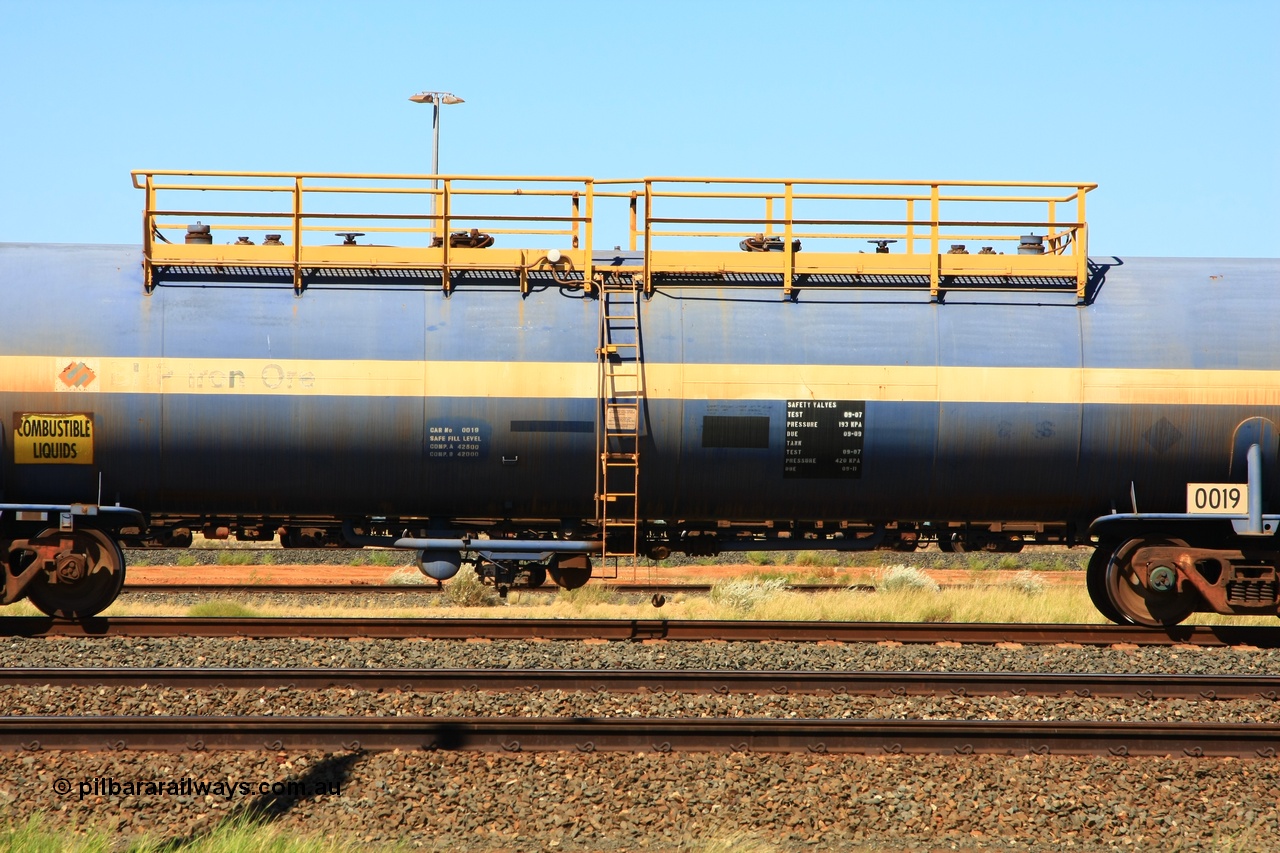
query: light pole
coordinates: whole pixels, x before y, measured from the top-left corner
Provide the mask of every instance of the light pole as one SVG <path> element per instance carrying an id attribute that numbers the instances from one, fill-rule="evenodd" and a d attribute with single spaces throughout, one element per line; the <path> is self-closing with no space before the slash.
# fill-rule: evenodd
<path id="1" fill-rule="evenodd" d="M 431 91 L 424 91 L 409 97 L 412 102 L 433 105 L 433 131 L 432 158 L 433 190 L 438 190 L 440 109 L 441 105 L 448 105 L 465 103 L 463 99 L 447 92 Z M 437 195 L 433 191 L 432 198 L 432 209 L 433 217 L 437 212 Z"/>

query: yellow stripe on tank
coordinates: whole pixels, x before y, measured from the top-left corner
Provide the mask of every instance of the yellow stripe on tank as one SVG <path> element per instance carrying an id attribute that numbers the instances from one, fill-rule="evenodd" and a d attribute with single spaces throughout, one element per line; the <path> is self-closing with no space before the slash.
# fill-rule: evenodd
<path id="1" fill-rule="evenodd" d="M 652 399 L 747 401 L 814 399 L 978 403 L 1225 405 L 1280 406 L 1280 371 L 1222 370 L 840 365 L 650 364 L 644 366 L 645 394 Z M 396 361 L 387 360 L 194 358 L 159 358 L 0 356 L 0 393 L 135 394 L 558 399 L 593 399 L 597 392 L 597 365 L 593 362 Z"/>

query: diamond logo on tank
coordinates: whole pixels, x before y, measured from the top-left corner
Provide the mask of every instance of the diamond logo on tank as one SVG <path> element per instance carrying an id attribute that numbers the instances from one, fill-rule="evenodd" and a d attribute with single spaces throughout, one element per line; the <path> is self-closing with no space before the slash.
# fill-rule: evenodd
<path id="1" fill-rule="evenodd" d="M 1179 442 L 1183 434 L 1164 416 L 1159 421 L 1142 434 L 1150 446 L 1159 454 L 1163 454 Z"/>
<path id="2" fill-rule="evenodd" d="M 99 372 L 97 361 L 74 358 L 58 358 L 55 362 L 57 372 L 53 385 L 53 390 L 59 392 L 76 392 L 97 391 L 100 384 L 96 382 Z"/>

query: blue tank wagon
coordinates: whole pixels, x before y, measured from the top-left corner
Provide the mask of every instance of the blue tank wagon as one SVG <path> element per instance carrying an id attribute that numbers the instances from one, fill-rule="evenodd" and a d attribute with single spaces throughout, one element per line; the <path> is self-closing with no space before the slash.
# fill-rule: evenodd
<path id="1" fill-rule="evenodd" d="M 516 581 L 580 586 L 603 558 L 730 550 L 907 548 L 935 539 L 945 549 L 1017 550 L 1027 543 L 1096 544 L 1088 582 L 1094 603 L 1113 621 L 1170 625 L 1197 611 L 1276 614 L 1280 343 L 1275 336 L 1280 260 L 1088 257 L 1083 184 L 830 181 L 445 177 L 437 191 L 421 176 L 135 172 L 146 197 L 143 247 L 0 244 L 0 554 L 7 554 L 4 601 L 26 596 L 47 613 L 85 617 L 110 605 L 124 578 L 121 544 L 185 544 L 193 532 L 299 545 L 381 544 L 417 550 L 424 573 L 446 580 L 470 553 L 502 588 Z M 170 203 L 199 193 L 205 207 Z M 378 201 L 384 213 L 351 213 Z"/>

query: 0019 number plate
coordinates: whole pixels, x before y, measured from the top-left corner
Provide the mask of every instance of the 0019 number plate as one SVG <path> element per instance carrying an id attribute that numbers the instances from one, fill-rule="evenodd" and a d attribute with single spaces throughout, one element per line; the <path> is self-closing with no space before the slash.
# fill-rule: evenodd
<path id="1" fill-rule="evenodd" d="M 1189 483 L 1187 487 L 1187 514 L 1213 514 L 1239 516 L 1248 515 L 1248 493 L 1247 484 L 1233 483 Z"/>

